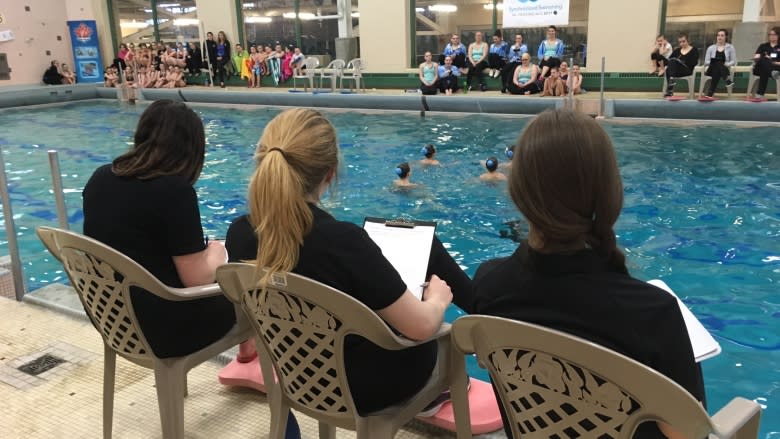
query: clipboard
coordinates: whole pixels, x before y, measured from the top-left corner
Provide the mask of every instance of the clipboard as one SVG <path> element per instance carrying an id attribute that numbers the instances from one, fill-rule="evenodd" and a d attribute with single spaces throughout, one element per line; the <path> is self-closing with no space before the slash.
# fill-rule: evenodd
<path id="1" fill-rule="evenodd" d="M 413 221 L 401 219 L 390 220 L 382 218 L 366 217 L 363 227 L 370 237 L 380 248 L 384 257 L 388 260 L 400 275 L 409 290 L 416 297 L 421 300 L 427 273 L 427 270 L 436 223 L 429 221 Z"/>
<path id="2" fill-rule="evenodd" d="M 672 295 L 677 299 L 688 333 L 696 362 L 700 362 L 713 357 L 721 353 L 721 347 L 719 344 L 709 332 L 690 310 L 679 298 L 666 283 L 659 279 L 655 279 L 647 282 L 666 291 Z"/>

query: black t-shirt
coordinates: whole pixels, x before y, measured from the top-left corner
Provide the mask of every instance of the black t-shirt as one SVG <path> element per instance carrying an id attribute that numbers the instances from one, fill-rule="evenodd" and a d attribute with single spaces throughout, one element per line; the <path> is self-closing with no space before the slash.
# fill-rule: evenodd
<path id="1" fill-rule="evenodd" d="M 680 60 L 688 69 L 692 69 L 698 64 L 699 60 L 699 53 L 697 47 L 692 47 L 686 54 L 682 54 L 681 50 L 678 46 L 673 52 L 669 59 L 676 58 Z"/>
<path id="2" fill-rule="evenodd" d="M 186 178 L 179 176 L 164 176 L 146 180 L 116 176 L 111 170 L 111 165 L 104 165 L 94 172 L 83 190 L 84 234 L 104 243 L 136 261 L 166 285 L 174 287 L 183 287 L 172 258 L 202 251 L 206 248 L 200 218 L 196 193 Z M 131 292 L 131 299 L 140 324 L 155 354 L 161 357 L 179 356 L 192 352 L 214 341 L 229 330 L 236 321 L 233 305 L 224 296 L 181 302 L 171 302 L 139 289 Z"/>
<path id="3" fill-rule="evenodd" d="M 524 243 L 509 257 L 488 261 L 478 268 L 474 281 L 477 313 L 503 317 L 537 324 L 579 336 L 621 353 L 654 369 L 678 383 L 699 401 L 705 401 L 703 382 L 699 365 L 695 362 L 686 327 L 675 298 L 663 290 L 619 272 L 611 267 L 592 250 L 583 250 L 570 254 L 542 254 L 531 249 Z M 664 438 L 653 422 L 641 425 L 634 438 Z"/>
<path id="4" fill-rule="evenodd" d="M 773 48 L 769 42 L 765 42 L 758 46 L 756 50 L 755 54 L 758 54 L 762 56 L 770 56 L 772 62 L 780 62 L 780 44 L 776 45 Z"/>
<path id="5" fill-rule="evenodd" d="M 339 221 L 313 204 L 309 204 L 314 217 L 312 230 L 304 239 L 298 262 L 293 272 L 319 281 L 352 296 L 373 310 L 380 310 L 394 303 L 408 289 L 398 273 L 382 254 L 380 249 L 363 229 L 352 223 Z M 345 358 L 347 377 L 353 398 L 359 413 L 364 414 L 376 411 L 407 399 L 416 393 L 428 380 L 435 364 L 437 348 L 435 342 L 399 351 L 387 351 L 358 336 L 348 336 L 345 349 Z M 258 240 L 247 216 L 240 216 L 230 225 L 226 239 L 226 245 L 231 261 L 246 261 L 256 259 Z"/>

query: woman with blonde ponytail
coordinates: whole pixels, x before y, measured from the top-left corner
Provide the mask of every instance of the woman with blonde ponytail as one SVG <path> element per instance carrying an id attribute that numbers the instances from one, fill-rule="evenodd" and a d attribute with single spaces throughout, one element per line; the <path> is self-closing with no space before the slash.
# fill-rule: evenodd
<path id="1" fill-rule="evenodd" d="M 270 268 L 269 273 L 281 271 L 292 272 L 309 277 L 349 294 L 372 309 L 392 327 L 410 339 L 423 340 L 434 334 L 440 328 L 445 310 L 452 300 L 468 312 L 472 306 L 472 282 L 448 254 L 439 240 L 434 238 L 428 270 L 431 278 L 422 301 L 414 297 L 397 272 L 362 228 L 354 224 L 337 220 L 318 206 L 321 197 L 336 177 L 339 155 L 335 129 L 321 113 L 308 109 L 292 109 L 281 113 L 268 123 L 256 148 L 255 159 L 257 166 L 249 184 L 248 197 L 249 214 L 236 219 L 229 227 L 226 244 L 231 260 L 254 260 L 259 268 Z M 355 404 L 361 414 L 371 413 L 408 399 L 418 391 L 429 378 L 436 361 L 435 342 L 400 351 L 385 350 L 354 335 L 347 343 L 346 353 L 347 375 Z"/>
<path id="2" fill-rule="evenodd" d="M 478 268 L 474 281 L 476 313 L 492 315 L 539 324 L 590 340 L 637 360 L 674 380 L 700 401 L 705 399 L 701 370 L 695 362 L 686 327 L 676 299 L 665 291 L 629 276 L 624 256 L 617 246 L 614 227 L 623 204 L 623 189 L 614 149 L 607 133 L 595 120 L 584 114 L 567 110 L 549 110 L 540 114 L 528 125 L 515 145 L 508 185 L 512 199 L 529 224 L 528 237 L 511 256 L 486 262 Z M 647 422 L 639 427 L 633 438 L 675 438 L 677 433 L 666 424 Z M 505 428 L 508 437 L 512 438 L 511 431 Z"/>

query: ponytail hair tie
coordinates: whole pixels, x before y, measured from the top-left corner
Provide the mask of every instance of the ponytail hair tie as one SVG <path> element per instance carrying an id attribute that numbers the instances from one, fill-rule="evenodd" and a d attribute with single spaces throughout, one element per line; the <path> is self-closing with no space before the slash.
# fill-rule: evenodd
<path id="1" fill-rule="evenodd" d="M 284 151 L 281 149 L 277 147 L 271 147 L 267 152 L 267 154 L 270 154 L 270 152 L 277 151 L 282 155 L 285 160 L 286 161 L 287 161 L 287 157 Z"/>

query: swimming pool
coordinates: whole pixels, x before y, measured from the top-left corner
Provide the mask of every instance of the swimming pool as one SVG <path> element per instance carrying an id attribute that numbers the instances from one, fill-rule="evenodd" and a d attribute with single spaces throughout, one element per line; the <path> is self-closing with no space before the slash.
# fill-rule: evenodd
<path id="1" fill-rule="evenodd" d="M 777 293 L 780 268 L 780 149 L 776 141 L 776 128 L 738 128 L 726 126 L 607 125 L 617 147 L 626 193 L 625 207 L 617 226 L 620 244 L 626 249 L 631 273 L 640 279 L 662 278 L 680 295 L 718 339 L 725 352 L 703 364 L 710 408 L 718 409 L 736 394 L 755 399 L 767 406 L 762 423 L 762 438 L 780 437 L 780 411 L 778 404 L 780 381 L 780 299 Z M 338 187 L 323 203 L 338 218 L 361 223 L 364 215 L 437 220 L 439 235 L 470 275 L 486 259 L 510 253 L 517 244 L 499 236 L 505 222 L 519 218 L 503 186 L 479 184 L 480 161 L 493 154 L 501 159 L 504 145 L 513 142 L 528 119 L 493 116 L 426 116 L 408 113 L 363 114 L 342 112 L 329 114 L 339 133 L 343 156 Z M 24 108 L 0 111 L 0 143 L 3 147 L 28 290 L 65 279 L 58 264 L 49 257 L 33 233 L 36 226 L 56 224 L 46 149 L 58 149 L 72 228 L 81 230 L 80 191 L 94 169 L 125 150 L 132 141 L 132 133 L 143 106 L 120 106 L 117 102 L 93 101 L 45 108 Z M 197 106 L 204 120 L 209 144 L 204 172 L 197 185 L 204 225 L 211 237 L 223 237 L 230 221 L 245 210 L 245 187 L 252 168 L 252 151 L 264 125 L 278 111 L 264 108 L 224 108 Z M 390 191 L 396 163 L 421 159 L 420 147 L 428 142 L 438 145 L 441 168 L 414 169 L 411 179 L 424 185 L 411 193 Z M 0 253 L 7 253 L 4 234 Z"/>

